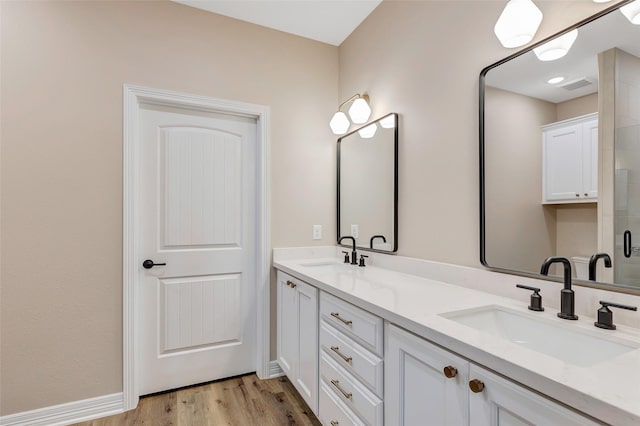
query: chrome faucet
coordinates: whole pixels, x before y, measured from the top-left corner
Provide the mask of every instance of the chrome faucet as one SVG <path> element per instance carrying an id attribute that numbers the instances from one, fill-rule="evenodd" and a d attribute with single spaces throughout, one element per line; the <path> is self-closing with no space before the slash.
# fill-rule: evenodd
<path id="1" fill-rule="evenodd" d="M 596 270 L 597 262 L 600 258 L 604 259 L 604 265 L 607 269 L 612 267 L 612 262 L 610 256 L 606 253 L 597 253 L 592 255 L 589 261 L 589 278 L 587 278 L 591 281 L 596 281 Z"/>
<path id="2" fill-rule="evenodd" d="M 338 244 L 341 244 L 342 240 L 347 239 L 351 239 L 353 244 L 351 256 L 351 262 L 349 262 L 353 265 L 357 265 L 356 239 L 352 236 L 343 236 L 338 240 Z"/>
<path id="3" fill-rule="evenodd" d="M 578 316 L 575 313 L 575 298 L 574 292 L 571 287 L 571 265 L 568 259 L 561 257 L 552 256 L 547 258 L 542 264 L 540 273 L 543 275 L 548 275 L 550 266 L 554 263 L 562 263 L 564 268 L 564 287 L 561 291 L 561 310 L 557 315 L 561 318 L 571 320 L 577 320 Z"/>

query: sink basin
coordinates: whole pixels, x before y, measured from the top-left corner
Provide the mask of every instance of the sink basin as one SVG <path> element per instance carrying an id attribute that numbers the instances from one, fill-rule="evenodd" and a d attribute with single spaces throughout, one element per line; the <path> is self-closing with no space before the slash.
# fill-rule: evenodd
<path id="1" fill-rule="evenodd" d="M 358 267 L 354 265 L 347 264 L 334 261 L 326 261 L 324 262 L 314 262 L 300 263 L 299 265 L 303 267 L 308 268 L 316 272 L 347 272 L 356 270 Z"/>
<path id="2" fill-rule="evenodd" d="M 444 317 L 487 334 L 498 337 L 519 345 L 574 365 L 587 367 L 637 349 L 640 344 L 609 336 L 605 336 L 600 332 L 596 330 L 592 333 L 586 330 L 578 328 L 571 324 L 564 324 L 560 320 L 556 321 L 546 318 L 535 318 L 527 314 L 497 306 L 487 306 L 480 308 L 446 313 L 441 315 Z"/>

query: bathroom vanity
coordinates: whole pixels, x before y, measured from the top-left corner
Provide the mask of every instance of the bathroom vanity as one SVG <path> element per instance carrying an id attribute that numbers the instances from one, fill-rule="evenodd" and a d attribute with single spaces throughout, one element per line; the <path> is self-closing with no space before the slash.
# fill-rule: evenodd
<path id="1" fill-rule="evenodd" d="M 274 266 L 277 270 L 278 300 L 278 361 L 285 373 L 324 425 L 406 425 L 419 424 L 493 425 L 534 424 L 583 425 L 605 424 L 630 425 L 640 423 L 640 331 L 620 323 L 616 331 L 599 330 L 593 326 L 594 306 L 591 318 L 581 314 L 579 321 L 566 321 L 556 317 L 560 286 L 556 283 L 510 276 L 489 271 L 373 253 L 365 268 L 343 263 L 339 247 L 274 249 Z M 515 287 L 515 282 L 543 286 L 545 312 L 534 312 L 527 309 L 529 295 L 522 290 L 505 292 L 516 299 L 469 288 L 486 282 L 488 289 Z M 579 288 L 577 298 L 585 298 L 585 293 Z M 507 280 L 514 280 L 513 286 L 504 286 Z"/>

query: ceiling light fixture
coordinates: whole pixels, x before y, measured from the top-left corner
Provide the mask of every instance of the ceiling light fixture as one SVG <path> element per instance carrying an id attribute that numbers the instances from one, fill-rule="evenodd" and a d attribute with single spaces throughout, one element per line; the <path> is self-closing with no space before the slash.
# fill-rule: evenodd
<path id="1" fill-rule="evenodd" d="M 623 14 L 632 24 L 636 25 L 640 25 L 640 0 L 636 0 L 620 8 L 620 10 Z"/>
<path id="2" fill-rule="evenodd" d="M 549 84 L 556 84 L 561 82 L 564 81 L 565 77 L 559 76 L 551 78 L 546 82 Z"/>
<path id="3" fill-rule="evenodd" d="M 365 94 L 356 94 L 340 104 L 337 112 L 333 116 L 329 124 L 333 133 L 337 135 L 341 135 L 346 133 L 351 123 L 360 124 L 366 123 L 370 116 L 372 111 L 369 105 L 369 97 Z M 349 102 L 353 102 L 348 111 L 351 122 L 341 110 L 342 107 Z"/>
<path id="4" fill-rule="evenodd" d="M 533 49 L 535 54 L 540 61 L 552 61 L 564 57 L 569 51 L 578 36 L 578 28 L 571 31 L 544 44 L 538 47 Z"/>
<path id="5" fill-rule="evenodd" d="M 610 0 L 593 0 L 594 3 L 606 3 L 612 1 Z"/>
<path id="6" fill-rule="evenodd" d="M 505 7 L 494 27 L 494 32 L 497 37 L 503 46 L 507 48 L 513 48 L 525 45 L 532 40 L 543 18 L 543 14 L 531 0 L 510 0 Z"/>

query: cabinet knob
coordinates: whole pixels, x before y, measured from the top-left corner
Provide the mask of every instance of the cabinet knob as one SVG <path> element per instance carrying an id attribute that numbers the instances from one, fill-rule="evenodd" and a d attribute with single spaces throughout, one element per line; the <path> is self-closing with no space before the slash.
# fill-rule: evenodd
<path id="1" fill-rule="evenodd" d="M 580 196 L 579 193 L 574 194 L 577 196 L 575 197 L 579 197 Z"/>
<path id="2" fill-rule="evenodd" d="M 339 426 L 339 422 L 334 420 L 330 422 L 330 425 L 333 426 Z"/>
<path id="3" fill-rule="evenodd" d="M 291 281 L 289 280 L 287 280 L 286 284 L 292 288 L 295 288 L 297 285 Z"/>
<path id="4" fill-rule="evenodd" d="M 587 197 L 588 197 L 588 193 L 584 193 L 584 196 Z"/>
<path id="5" fill-rule="evenodd" d="M 479 393 L 483 391 L 484 387 L 484 383 L 478 379 L 474 379 L 469 382 L 469 387 L 471 391 L 475 393 Z"/>
<path id="6" fill-rule="evenodd" d="M 455 367 L 451 366 L 447 366 L 443 368 L 444 375 L 448 378 L 452 378 L 456 377 L 457 373 L 457 369 Z"/>

